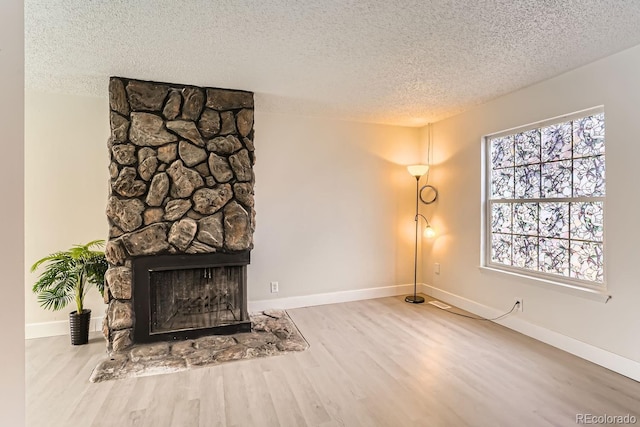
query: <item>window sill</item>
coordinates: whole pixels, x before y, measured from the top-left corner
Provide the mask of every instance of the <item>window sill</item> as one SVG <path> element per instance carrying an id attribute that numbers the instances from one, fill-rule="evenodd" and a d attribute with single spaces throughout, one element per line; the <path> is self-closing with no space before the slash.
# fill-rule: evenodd
<path id="1" fill-rule="evenodd" d="M 612 297 L 607 291 L 606 289 L 600 290 L 590 289 L 568 284 L 529 276 L 486 266 L 479 266 L 480 270 L 484 272 L 500 275 L 505 275 L 521 279 L 530 284 L 540 286 L 560 292 L 604 303 L 607 303 Z"/>

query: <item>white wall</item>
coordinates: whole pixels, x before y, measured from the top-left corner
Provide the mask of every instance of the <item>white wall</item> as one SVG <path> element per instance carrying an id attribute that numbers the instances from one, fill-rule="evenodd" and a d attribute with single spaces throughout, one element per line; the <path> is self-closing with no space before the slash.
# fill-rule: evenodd
<path id="1" fill-rule="evenodd" d="M 434 124 L 435 162 L 431 177 L 441 192 L 433 222 L 440 228 L 440 236 L 426 248 L 424 256 L 425 281 L 439 289 L 503 312 L 510 309 L 516 296 L 524 298 L 525 313 L 518 314 L 524 321 L 635 361 L 640 362 L 640 342 L 637 337 L 640 326 L 640 283 L 637 272 L 639 257 L 640 229 L 637 225 L 640 204 L 636 173 L 640 156 L 640 105 L 640 83 L 640 45 L 554 78 L 500 98 L 450 119 Z M 606 119 L 606 170 L 607 188 L 605 230 L 606 279 L 612 299 L 607 304 L 560 291 L 555 287 L 480 269 L 481 201 L 481 138 L 487 134 L 581 110 L 604 104 Z M 442 264 L 441 275 L 432 274 L 435 261 Z"/>
<path id="2" fill-rule="evenodd" d="M 3 202 L 0 214 L 4 227 L 2 232 L 1 275 L 2 298 L 0 300 L 0 322 L 3 326 L 2 337 L 4 351 L 2 356 L 0 390 L 0 417 L 2 424 L 19 426 L 24 424 L 25 415 L 24 396 L 24 336 L 22 322 L 24 313 L 22 283 L 24 279 L 22 266 L 24 262 L 24 234 L 23 177 L 24 141 L 23 98 L 24 65 L 23 20 L 23 3 L 18 0 L 3 0 L 0 4 L 0 82 L 0 128 L 2 132 L 2 167 L 0 167 L 0 180 L 4 183 L 0 188 L 0 196 Z"/>
<path id="3" fill-rule="evenodd" d="M 256 220 L 255 245 L 248 274 L 249 301 L 413 283 L 413 181 L 403 165 L 420 162 L 418 129 L 307 118 L 261 113 L 260 105 L 265 99 L 257 95 L 255 125 L 256 167 Z M 58 313 L 41 310 L 29 288 L 37 276 L 28 272 L 28 267 L 37 259 L 51 252 L 94 239 L 106 237 L 108 231 L 105 210 L 108 188 L 108 153 L 106 147 L 109 132 L 107 99 L 26 91 L 26 206 L 25 269 L 26 323 L 66 320 L 69 309 Z M 87 298 L 86 304 L 97 315 L 103 314 L 104 307 L 96 291 Z M 280 281 L 280 292 L 274 295 L 269 292 L 269 281 Z"/>

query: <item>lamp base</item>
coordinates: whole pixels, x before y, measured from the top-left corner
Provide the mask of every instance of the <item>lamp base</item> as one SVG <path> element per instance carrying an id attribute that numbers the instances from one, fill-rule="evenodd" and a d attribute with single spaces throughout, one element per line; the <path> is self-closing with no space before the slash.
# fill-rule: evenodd
<path id="1" fill-rule="evenodd" d="M 416 304 L 420 304 L 425 302 L 425 300 L 423 297 L 419 296 L 410 295 L 405 298 L 405 302 Z"/>

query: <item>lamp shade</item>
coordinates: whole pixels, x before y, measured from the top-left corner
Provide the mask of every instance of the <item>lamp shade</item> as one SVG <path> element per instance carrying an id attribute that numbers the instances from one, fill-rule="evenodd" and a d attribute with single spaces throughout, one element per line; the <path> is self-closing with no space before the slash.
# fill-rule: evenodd
<path id="1" fill-rule="evenodd" d="M 407 166 L 407 168 L 410 174 L 415 177 L 420 177 L 424 175 L 428 172 L 430 166 L 421 164 L 416 164 L 418 165 L 413 165 Z"/>

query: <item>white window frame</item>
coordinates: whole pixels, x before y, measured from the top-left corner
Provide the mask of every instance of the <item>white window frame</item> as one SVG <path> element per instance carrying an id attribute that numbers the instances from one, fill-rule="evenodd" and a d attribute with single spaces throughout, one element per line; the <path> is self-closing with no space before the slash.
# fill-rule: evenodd
<path id="1" fill-rule="evenodd" d="M 492 207 L 493 201 L 491 197 L 492 172 L 491 140 L 497 138 L 544 127 L 597 114 L 604 113 L 604 107 L 600 106 L 568 114 L 486 135 L 482 138 L 483 146 L 483 174 L 484 214 L 482 240 L 482 265 L 487 268 L 511 273 L 543 282 L 602 292 L 607 290 L 607 273 L 605 253 L 606 253 L 606 204 L 606 189 L 603 197 L 532 198 L 513 199 L 495 199 L 499 202 L 566 202 L 599 201 L 603 203 L 603 282 L 597 282 L 564 276 L 557 274 L 531 270 L 515 266 L 492 262 L 491 258 L 492 252 Z M 606 169 L 607 144 L 605 135 L 605 167 Z M 606 126 L 606 114 L 605 116 L 605 128 Z"/>

